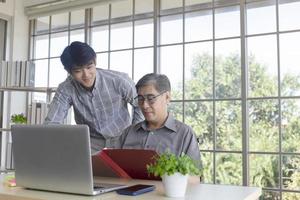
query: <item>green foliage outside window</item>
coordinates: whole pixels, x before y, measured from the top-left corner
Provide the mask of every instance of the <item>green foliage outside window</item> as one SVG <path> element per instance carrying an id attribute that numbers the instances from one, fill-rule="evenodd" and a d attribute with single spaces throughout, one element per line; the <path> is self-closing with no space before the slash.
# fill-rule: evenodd
<path id="1" fill-rule="evenodd" d="M 279 152 L 279 127 L 281 126 L 282 136 L 282 152 L 300 152 L 300 100 L 291 98 L 281 100 L 281 125 L 279 117 L 279 103 L 278 99 L 261 99 L 248 101 L 249 105 L 249 143 L 250 151 L 275 152 Z M 212 101 L 199 101 L 195 102 L 191 101 L 185 102 L 185 123 L 189 124 L 194 130 L 200 139 L 200 148 L 213 150 L 213 134 L 215 131 L 216 137 L 216 149 L 231 151 L 242 151 L 242 129 L 241 100 L 221 100 L 215 102 L 215 116 L 213 116 L 213 105 Z M 233 54 L 226 57 L 215 57 L 215 84 L 216 82 L 215 90 L 216 98 L 240 98 L 241 79 L 240 58 L 237 54 Z M 212 99 L 213 95 L 212 81 L 213 73 L 212 63 L 213 57 L 207 53 L 195 56 L 191 70 L 191 77 L 184 82 L 185 88 L 185 98 L 189 100 L 198 99 Z M 280 186 L 279 177 L 280 173 L 279 164 L 279 155 L 266 155 L 250 154 L 250 184 L 254 186 L 274 188 L 278 190 Z M 252 97 L 278 96 L 277 77 L 270 76 L 265 66 L 257 61 L 254 56 L 249 56 L 248 60 L 249 74 L 249 95 Z M 242 185 L 242 158 L 231 153 L 224 156 L 217 153 L 216 180 L 218 183 Z M 300 156 L 288 156 L 289 161 L 284 166 L 282 170 L 283 177 L 283 188 L 293 190 L 300 190 Z M 296 95 L 296 91 L 300 90 L 300 76 L 296 74 L 288 74 L 281 77 L 281 95 Z M 205 182 L 213 183 L 213 158 L 212 153 L 202 153 L 203 175 Z M 181 120 L 183 115 L 182 110 L 182 104 L 178 103 L 172 103 L 170 109 L 174 116 Z M 278 199 L 279 197 L 277 192 L 265 192 L 263 199 Z M 284 193 L 283 200 L 293 200 L 300 196 L 296 193 Z M 172 95 L 177 99 L 181 99 L 181 93 L 173 85 Z M 213 123 L 215 119 L 216 130 L 213 130 Z"/>

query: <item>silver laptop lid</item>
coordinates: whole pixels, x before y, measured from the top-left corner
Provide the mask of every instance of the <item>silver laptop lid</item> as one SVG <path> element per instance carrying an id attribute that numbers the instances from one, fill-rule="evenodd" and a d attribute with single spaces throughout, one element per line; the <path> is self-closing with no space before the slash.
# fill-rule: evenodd
<path id="1" fill-rule="evenodd" d="M 15 166 L 15 175 L 17 185 L 29 188 L 54 191 L 93 195 L 93 176 L 92 171 L 90 143 L 88 126 L 84 125 L 12 125 L 12 131 L 13 151 Z"/>

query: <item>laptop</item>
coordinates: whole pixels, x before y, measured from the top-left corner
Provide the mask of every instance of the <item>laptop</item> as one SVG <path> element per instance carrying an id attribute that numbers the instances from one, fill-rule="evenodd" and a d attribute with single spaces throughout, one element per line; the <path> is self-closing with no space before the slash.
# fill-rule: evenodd
<path id="1" fill-rule="evenodd" d="M 12 133 L 13 151 L 15 167 L 15 176 L 17 186 L 34 189 L 61 192 L 88 195 L 95 195 L 120 189 L 129 186 L 104 183 L 100 183 L 94 184 L 92 169 L 89 129 L 87 125 L 59 125 L 12 125 Z M 97 176 L 97 181 L 100 179 Z"/>

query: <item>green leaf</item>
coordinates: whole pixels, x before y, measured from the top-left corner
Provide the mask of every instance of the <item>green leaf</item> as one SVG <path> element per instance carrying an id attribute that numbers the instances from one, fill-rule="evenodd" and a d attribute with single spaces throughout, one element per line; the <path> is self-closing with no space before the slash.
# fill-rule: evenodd
<path id="1" fill-rule="evenodd" d="M 179 156 L 178 157 L 175 155 L 167 151 L 167 152 L 164 153 L 156 157 L 154 157 L 155 162 L 152 164 L 147 165 L 147 169 L 149 174 L 154 174 L 154 176 L 158 176 L 162 177 L 165 174 L 171 175 L 175 173 L 176 172 L 178 172 L 184 175 L 188 174 L 193 175 L 201 175 L 201 171 L 196 162 L 192 160 L 189 156 L 183 153 Z"/>
<path id="2" fill-rule="evenodd" d="M 27 122 L 27 117 L 22 113 L 20 114 L 13 114 L 11 117 L 11 122 L 15 123 L 16 124 L 26 124 Z"/>

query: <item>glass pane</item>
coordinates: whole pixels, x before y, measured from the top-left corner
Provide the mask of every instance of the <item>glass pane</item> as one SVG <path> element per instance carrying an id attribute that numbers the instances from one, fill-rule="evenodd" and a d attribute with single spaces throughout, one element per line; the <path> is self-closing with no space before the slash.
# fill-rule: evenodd
<path id="1" fill-rule="evenodd" d="M 221 150 L 234 151 L 241 151 L 242 149 L 242 125 L 241 106 L 241 102 L 239 101 L 217 101 L 216 104 L 216 148 Z"/>
<path id="2" fill-rule="evenodd" d="M 64 68 L 59 58 L 54 58 L 56 59 L 50 59 L 50 67 L 49 72 L 50 70 L 49 82 L 49 86 L 52 87 L 56 87 L 67 78 L 68 73 L 67 72 Z"/>
<path id="3" fill-rule="evenodd" d="M 286 0 L 279 0 L 279 27 L 280 31 L 296 29 L 300 29 L 300 23 L 299 25 L 300 17 L 300 11 L 299 13 L 300 7 L 300 2 L 294 1 L 289 2 Z"/>
<path id="4" fill-rule="evenodd" d="M 228 40 L 215 41 L 215 56 L 216 54 L 215 61 L 215 88 L 216 98 L 239 98 L 241 95 L 241 66 L 240 43 L 240 39 L 232 39 Z"/>
<path id="5" fill-rule="evenodd" d="M 201 152 L 201 160 L 203 168 L 203 178 L 202 176 L 203 181 L 201 182 L 213 184 L 213 162 L 213 153 L 203 152 Z"/>
<path id="6" fill-rule="evenodd" d="M 279 113 L 278 106 L 278 100 L 269 100 L 257 100 L 249 101 L 249 127 L 250 141 L 249 143 L 250 151 L 256 151 L 267 152 L 265 151 L 277 152 L 279 147 L 278 146 L 278 137 L 279 139 L 278 132 L 278 111 Z"/>
<path id="7" fill-rule="evenodd" d="M 297 156 L 283 156 L 283 168 L 282 173 L 283 177 L 283 187 L 284 189 L 300 191 L 300 170 L 299 172 L 300 166 L 300 157 L 299 155 Z"/>
<path id="8" fill-rule="evenodd" d="M 57 31 L 66 30 L 68 29 L 69 13 L 65 13 L 61 14 L 53 15 L 51 19 L 51 31 L 53 32 Z"/>
<path id="9" fill-rule="evenodd" d="M 36 34 L 45 33 L 49 32 L 49 18 L 50 20 L 49 16 L 45 17 L 40 17 L 36 19 Z"/>
<path id="10" fill-rule="evenodd" d="M 200 149 L 208 150 L 212 150 L 213 148 L 213 107 L 212 102 L 186 102 L 185 105 L 185 123 L 192 127 L 195 133 L 199 139 L 199 145 Z"/>
<path id="11" fill-rule="evenodd" d="M 47 99 L 46 93 L 42 92 L 44 93 L 37 92 L 33 92 L 33 94 L 32 99 L 33 97 L 32 101 L 42 102 L 46 102 L 46 97 Z"/>
<path id="12" fill-rule="evenodd" d="M 168 107 L 169 112 L 174 116 L 174 118 L 180 121 L 183 121 L 183 103 L 181 102 L 171 102 Z"/>
<path id="13" fill-rule="evenodd" d="M 252 186 L 265 187 L 274 188 L 278 188 L 279 186 L 279 160 L 278 156 L 274 155 L 265 155 L 253 154 L 249 156 L 249 161 L 250 171 L 249 176 L 250 174 L 250 185 Z"/>
<path id="14" fill-rule="evenodd" d="M 278 96 L 278 89 L 277 85 L 278 81 L 277 56 L 277 46 L 276 35 L 270 35 L 268 36 L 250 37 L 247 42 L 248 44 L 248 51 L 249 85 L 249 96 L 253 97 L 274 96 Z"/>
<path id="15" fill-rule="evenodd" d="M 216 156 L 216 183 L 221 184 L 242 185 L 242 155 L 240 154 L 233 154 L 217 153 Z"/>
<path id="16" fill-rule="evenodd" d="M 178 45 L 174 46 L 160 47 L 161 52 L 160 59 L 161 73 L 166 75 L 169 79 L 171 84 L 172 92 L 172 98 L 175 99 L 182 99 L 182 84 L 183 84 L 182 80 L 183 74 L 183 65 L 182 67 L 183 60 L 182 49 L 182 45 Z"/>
<path id="17" fill-rule="evenodd" d="M 80 30 L 70 31 L 70 43 L 72 43 L 74 41 L 79 41 L 84 42 L 84 30 L 82 29 Z"/>
<path id="18" fill-rule="evenodd" d="M 153 46 L 153 40 L 154 36 L 153 27 L 153 19 L 149 19 L 147 20 L 143 20 L 137 21 L 135 22 L 134 45 L 135 47 L 152 46 Z"/>
<path id="19" fill-rule="evenodd" d="M 93 23 L 97 22 L 98 21 L 107 20 L 109 16 L 109 5 L 102 5 L 94 7 L 93 6 L 92 15 L 92 19 Z"/>
<path id="20" fill-rule="evenodd" d="M 41 35 L 43 36 L 38 36 L 34 37 L 35 41 L 34 58 L 37 59 L 42 58 L 46 58 L 48 57 L 49 43 L 49 35 Z"/>
<path id="21" fill-rule="evenodd" d="M 233 7 L 219 8 L 215 10 L 215 37 L 218 38 L 222 38 L 235 36 L 239 36 L 240 34 L 240 13 L 239 9 L 241 9 L 237 6 L 235 6 Z"/>
<path id="22" fill-rule="evenodd" d="M 300 46 L 294 44 L 299 44 L 300 42 L 300 35 L 299 31 L 294 33 L 280 34 L 280 60 L 281 72 L 281 95 L 284 96 L 289 96 L 300 95 L 300 85 L 299 81 L 300 71 Z"/>
<path id="23" fill-rule="evenodd" d="M 212 32 L 213 28 L 212 19 L 212 11 L 210 10 L 208 11 L 202 11 L 190 13 L 186 14 L 185 19 L 185 41 L 187 42 L 192 41 L 203 40 L 212 39 L 213 34 Z"/>
<path id="24" fill-rule="evenodd" d="M 213 93 L 213 62 L 212 51 L 213 49 L 212 42 L 203 42 L 199 43 L 193 43 L 185 45 L 185 99 L 195 99 L 212 98 Z"/>
<path id="25" fill-rule="evenodd" d="M 108 49 L 109 43 L 108 45 L 109 39 L 108 40 L 109 36 L 108 26 L 100 26 L 102 27 L 98 27 L 92 28 L 92 39 L 91 45 L 95 52 L 108 51 Z"/>
<path id="26" fill-rule="evenodd" d="M 34 86 L 37 87 L 47 87 L 48 71 L 48 61 L 47 59 L 45 60 L 38 60 L 34 62 L 35 64 L 35 79 Z"/>
<path id="27" fill-rule="evenodd" d="M 132 48 L 132 22 L 130 22 L 126 23 L 114 24 L 111 26 L 111 49 L 114 50 L 119 49 Z"/>
<path id="28" fill-rule="evenodd" d="M 68 33 L 66 32 L 60 32 L 62 33 L 51 34 L 50 47 L 50 57 L 59 56 L 61 55 L 64 49 L 68 44 Z"/>
<path id="29" fill-rule="evenodd" d="M 252 3 L 247 5 L 247 34 L 256 34 L 270 32 L 276 31 L 276 10 L 275 1 L 269 1 L 266 3 L 262 2 Z"/>
<path id="30" fill-rule="evenodd" d="M 136 82 L 144 75 L 148 73 L 152 73 L 154 68 L 153 65 L 153 48 L 147 48 L 145 49 L 140 49 L 134 50 L 134 81 Z"/>
<path id="31" fill-rule="evenodd" d="M 299 121 L 300 117 L 300 99 L 283 99 L 285 100 L 281 100 L 281 105 L 282 117 L 281 121 L 282 139 L 282 151 L 285 152 L 296 152 L 300 153 L 300 147 L 299 143 L 300 139 L 300 134 L 299 129 L 300 131 L 300 125 Z"/>
<path id="32" fill-rule="evenodd" d="M 97 60 L 96 62 L 96 66 L 97 68 L 108 69 L 108 53 L 98 53 L 100 54 L 95 54 L 97 55 L 96 60 Z"/>
<path id="33" fill-rule="evenodd" d="M 114 18 L 128 16 L 132 15 L 133 6 L 132 4 L 132 0 L 121 0 L 123 1 L 119 1 L 113 2 L 111 4 L 111 17 Z"/>
<path id="34" fill-rule="evenodd" d="M 14 105 L 9 108 L 11 109 L 10 112 L 11 116 L 15 114 L 21 114 L 21 113 L 25 115 L 26 117 L 26 110 L 27 106 L 26 99 L 27 92 L 15 91 L 11 91 L 10 94 L 11 94 L 10 105 Z M 30 118 L 29 117 L 28 122 L 30 122 Z M 13 124 L 12 122 L 11 124 Z"/>
<path id="35" fill-rule="evenodd" d="M 183 6 L 182 0 L 161 0 L 160 2 L 160 6 L 161 10 L 165 10 L 175 8 L 179 8 Z"/>
<path id="36" fill-rule="evenodd" d="M 287 192 L 283 192 L 282 195 L 282 199 L 285 200 L 299 200 L 300 198 L 300 193 L 295 193 Z"/>
<path id="37" fill-rule="evenodd" d="M 152 12 L 153 12 L 154 6 L 154 1 L 152 0 L 138 0 L 136 1 L 135 2 L 135 14 L 147 13 Z"/>
<path id="38" fill-rule="evenodd" d="M 161 32 L 160 39 L 161 39 L 160 42 L 162 44 L 166 44 L 177 43 L 182 42 L 183 38 L 183 34 L 182 29 L 183 27 L 182 22 L 183 18 L 182 15 L 172 15 L 174 16 L 161 17 L 160 19 L 161 27 L 160 25 L 161 30 L 159 31 Z"/>
<path id="39" fill-rule="evenodd" d="M 79 10 L 75 11 L 72 11 L 71 14 L 71 29 L 73 28 L 84 27 L 85 15 L 85 10 Z"/>
<path id="40" fill-rule="evenodd" d="M 128 76 L 132 78 L 132 52 L 130 49 L 129 51 L 125 51 L 111 52 L 110 57 L 110 69 L 113 70 L 114 70 L 127 73 L 128 75 Z"/>

